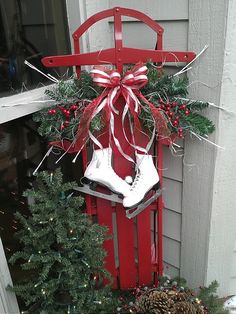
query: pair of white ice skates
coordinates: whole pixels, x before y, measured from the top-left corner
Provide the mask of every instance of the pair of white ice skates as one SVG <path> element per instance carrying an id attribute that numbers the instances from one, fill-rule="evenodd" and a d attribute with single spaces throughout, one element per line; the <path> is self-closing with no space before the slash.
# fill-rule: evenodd
<path id="1" fill-rule="evenodd" d="M 129 218 L 133 218 L 155 200 L 161 194 L 159 176 L 153 162 L 152 155 L 146 155 L 136 154 L 136 175 L 132 184 L 130 185 L 116 174 L 112 167 L 112 152 L 111 148 L 94 150 L 92 159 L 87 168 L 81 181 L 84 186 L 77 189 L 85 193 L 120 203 L 122 203 L 126 211 L 126 216 Z M 98 192 L 95 189 L 97 184 L 104 186 L 111 190 L 114 193 L 110 195 Z M 151 198 L 145 201 L 145 197 L 151 189 L 155 191 Z"/>

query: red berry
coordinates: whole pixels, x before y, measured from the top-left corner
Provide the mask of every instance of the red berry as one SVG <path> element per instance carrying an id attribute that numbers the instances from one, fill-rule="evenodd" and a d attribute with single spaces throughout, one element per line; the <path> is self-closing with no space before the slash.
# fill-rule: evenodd
<path id="1" fill-rule="evenodd" d="M 177 121 L 179 121 L 179 116 L 176 116 L 175 119 Z"/>
<path id="2" fill-rule="evenodd" d="M 65 121 L 64 122 L 64 126 L 68 126 L 70 123 L 71 122 L 67 120 Z"/>
<path id="3" fill-rule="evenodd" d="M 168 112 L 168 116 L 171 117 L 173 116 L 173 112 Z"/>
<path id="4" fill-rule="evenodd" d="M 181 133 L 180 133 L 177 135 L 181 138 L 183 138 L 185 136 Z"/>
<path id="5" fill-rule="evenodd" d="M 55 115 L 56 114 L 56 110 L 54 109 L 49 109 L 48 112 L 50 115 Z"/>
<path id="6" fill-rule="evenodd" d="M 161 105 L 160 108 L 164 110 L 165 110 L 166 106 L 165 108 L 165 105 Z"/>
<path id="7" fill-rule="evenodd" d="M 176 126 L 174 127 L 178 126 L 179 122 L 176 120 L 174 120 L 173 125 L 174 126 Z"/>
<path id="8" fill-rule="evenodd" d="M 70 110 L 74 110 L 78 109 L 78 106 L 75 104 L 73 104 L 70 108 Z"/>
<path id="9" fill-rule="evenodd" d="M 61 128 L 62 131 L 65 127 L 62 123 Z"/>
<path id="10" fill-rule="evenodd" d="M 70 113 L 70 111 L 65 109 L 64 108 L 63 113 L 66 117 L 69 117 Z"/>
<path id="11" fill-rule="evenodd" d="M 179 107 L 181 110 L 185 110 L 186 109 L 186 105 L 184 104 L 183 104 Z"/>
<path id="12" fill-rule="evenodd" d="M 184 131 L 182 130 L 184 129 L 180 128 L 178 129 L 179 133 L 182 133 Z"/>
<path id="13" fill-rule="evenodd" d="M 185 110 L 185 114 L 187 117 L 190 113 L 190 112 L 187 108 L 187 110 Z"/>
<path id="14" fill-rule="evenodd" d="M 174 101 L 171 105 L 172 107 L 176 107 L 177 105 L 176 101 L 175 103 Z"/>
<path id="15" fill-rule="evenodd" d="M 166 110 L 169 111 L 170 111 L 171 107 L 168 105 L 167 107 L 166 105 Z"/>

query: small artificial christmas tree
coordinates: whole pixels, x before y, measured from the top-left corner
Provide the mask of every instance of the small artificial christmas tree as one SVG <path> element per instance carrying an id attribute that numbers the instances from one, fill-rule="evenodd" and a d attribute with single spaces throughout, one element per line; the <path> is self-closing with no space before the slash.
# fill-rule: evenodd
<path id="1" fill-rule="evenodd" d="M 24 195 L 30 199 L 31 203 L 29 207 L 31 215 L 27 218 L 18 212 L 16 216 L 23 226 L 22 230 L 17 233 L 23 245 L 22 251 L 18 251 L 11 257 L 10 262 L 14 264 L 19 260 L 23 269 L 27 271 L 25 282 L 14 286 L 13 290 L 24 300 L 28 310 L 23 313 L 106 313 L 108 306 L 111 302 L 109 287 L 104 287 L 101 283 L 105 277 L 109 278 L 109 274 L 105 271 L 103 266 L 105 253 L 102 247 L 106 232 L 106 228 L 92 223 L 88 216 L 81 209 L 83 198 L 74 196 L 73 189 L 77 183 L 63 183 L 61 170 L 56 170 L 54 174 L 45 172 L 40 173 L 36 180 L 35 188 L 26 191 Z"/>

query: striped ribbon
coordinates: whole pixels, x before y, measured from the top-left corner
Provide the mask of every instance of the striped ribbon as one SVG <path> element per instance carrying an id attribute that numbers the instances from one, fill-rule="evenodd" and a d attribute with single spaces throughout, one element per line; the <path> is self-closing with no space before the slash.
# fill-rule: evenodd
<path id="1" fill-rule="evenodd" d="M 146 65 L 140 63 L 135 65 L 132 69 L 126 72 L 122 78 L 120 73 L 116 70 L 107 71 L 107 70 L 95 68 L 91 72 L 92 79 L 97 85 L 104 88 L 103 92 L 96 98 L 85 108 L 81 117 L 76 136 L 76 138 L 72 143 L 66 140 L 62 141 L 52 142 L 50 144 L 61 148 L 70 153 L 77 152 L 76 158 L 86 143 L 89 138 L 98 146 L 102 148 L 101 144 L 90 131 L 90 125 L 93 118 L 102 111 L 104 112 L 107 123 L 109 123 L 109 128 L 114 142 L 120 153 L 129 161 L 134 162 L 132 158 L 123 151 L 118 138 L 115 135 L 114 115 L 120 115 L 122 120 L 123 134 L 128 142 L 128 139 L 125 131 L 124 122 L 127 114 L 129 111 L 133 119 L 133 125 L 132 129 L 137 129 L 141 130 L 141 124 L 139 119 L 139 115 L 141 108 L 141 101 L 147 104 L 151 111 L 154 124 L 154 129 L 150 140 L 146 148 L 141 147 L 129 142 L 134 148 L 140 150 L 145 153 L 147 153 L 154 138 L 156 129 L 160 136 L 168 136 L 169 132 L 166 121 L 159 108 L 157 108 L 144 97 L 140 91 L 140 89 L 148 83 L 147 73 L 147 69 Z M 122 96 L 125 100 L 125 106 L 121 115 L 115 106 L 117 99 Z"/>

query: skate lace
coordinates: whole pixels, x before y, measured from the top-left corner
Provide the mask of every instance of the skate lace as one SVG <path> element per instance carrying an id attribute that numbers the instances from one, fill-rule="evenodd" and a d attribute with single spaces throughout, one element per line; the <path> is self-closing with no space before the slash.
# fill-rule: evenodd
<path id="1" fill-rule="evenodd" d="M 138 173 L 135 177 L 135 178 L 130 190 L 133 191 L 137 189 L 138 185 L 138 184 L 142 178 L 142 174 L 140 173 Z"/>

